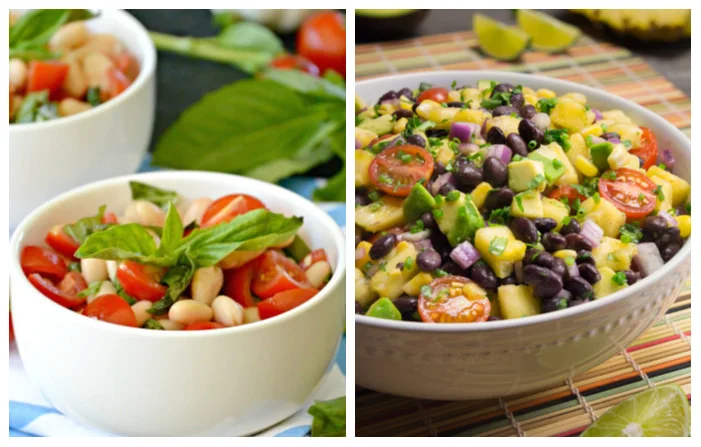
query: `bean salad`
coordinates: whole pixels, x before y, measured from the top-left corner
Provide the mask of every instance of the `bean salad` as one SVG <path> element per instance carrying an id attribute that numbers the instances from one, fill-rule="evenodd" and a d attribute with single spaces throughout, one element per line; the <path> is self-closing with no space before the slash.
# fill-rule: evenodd
<path id="1" fill-rule="evenodd" d="M 593 109 L 581 93 L 556 95 L 555 91 L 486 80 L 474 86 L 461 86 L 455 81 L 449 88 L 422 83 L 415 89 L 407 87 L 384 93 L 374 105 L 356 97 L 355 160 L 355 286 L 355 313 L 381 318 L 430 323 L 482 322 L 526 317 L 573 307 L 610 295 L 644 278 L 675 256 L 691 233 L 690 184 L 674 173 L 675 158 L 668 148 L 659 148 L 654 132 L 635 123 L 624 111 Z"/>

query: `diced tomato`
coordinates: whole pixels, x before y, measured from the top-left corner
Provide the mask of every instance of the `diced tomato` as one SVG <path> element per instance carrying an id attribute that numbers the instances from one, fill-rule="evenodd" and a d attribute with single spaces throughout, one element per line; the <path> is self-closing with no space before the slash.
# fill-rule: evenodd
<path id="1" fill-rule="evenodd" d="M 108 294 L 99 296 L 89 303 L 87 305 L 84 311 L 84 315 L 114 324 L 132 327 L 137 327 L 137 321 L 134 312 L 127 302 L 118 295 L 114 294 Z"/>
<path id="2" fill-rule="evenodd" d="M 606 179 L 603 175 L 599 183 L 599 191 L 601 196 L 612 203 L 616 208 L 625 213 L 628 218 L 633 219 L 639 219 L 644 217 L 651 213 L 654 209 L 656 204 L 656 197 L 653 192 L 658 186 L 642 172 L 626 168 L 621 168 L 615 171 L 615 180 Z"/>
<path id="3" fill-rule="evenodd" d="M 232 194 L 220 198 L 213 202 L 207 209 L 203 215 L 201 227 L 204 228 L 214 226 L 222 222 L 227 222 L 232 220 L 239 215 L 244 214 L 255 209 L 265 208 L 264 204 L 257 199 L 251 196 L 243 194 Z"/>
<path id="4" fill-rule="evenodd" d="M 257 307 L 262 320 L 276 316 L 286 312 L 302 304 L 310 299 L 318 293 L 318 290 L 310 288 L 297 289 L 289 290 L 278 293 L 271 297 L 258 303 Z"/>
<path id="5" fill-rule="evenodd" d="M 192 323 L 184 327 L 183 330 L 209 330 L 213 329 L 224 328 L 225 326 L 219 323 L 215 322 L 208 321 L 206 322 L 198 322 Z"/>
<path id="6" fill-rule="evenodd" d="M 125 91 L 131 84 L 131 82 L 126 75 L 119 70 L 115 68 L 108 69 L 108 77 L 111 84 L 111 88 L 110 97 L 113 98 L 119 95 Z"/>
<path id="7" fill-rule="evenodd" d="M 124 74 L 131 83 L 137 78 L 140 70 L 139 65 L 139 61 L 132 54 L 127 51 L 121 51 L 118 55 L 111 57 L 114 63 L 117 70 Z"/>
<path id="8" fill-rule="evenodd" d="M 224 294 L 233 299 L 243 306 L 248 307 L 256 306 L 257 302 L 254 298 L 251 291 L 251 284 L 256 273 L 258 265 L 258 259 L 255 259 L 247 263 L 240 268 L 225 270 L 225 277 Z"/>
<path id="9" fill-rule="evenodd" d="M 108 212 L 103 215 L 102 222 L 104 224 L 118 224 L 118 219 L 115 213 L 111 212 Z"/>
<path id="10" fill-rule="evenodd" d="M 319 68 L 322 73 L 331 68 L 345 78 L 346 72 L 346 35 L 344 15 L 335 11 L 322 11 L 316 13 L 304 20 L 297 34 L 296 46 L 298 53 L 311 61 Z"/>
<path id="11" fill-rule="evenodd" d="M 80 297 L 65 293 L 54 284 L 53 282 L 37 273 L 28 275 L 28 279 L 41 293 L 62 306 L 69 308 L 76 308 L 85 302 L 86 298 Z"/>
<path id="12" fill-rule="evenodd" d="M 80 246 L 79 242 L 75 240 L 63 230 L 64 226 L 62 225 L 56 225 L 46 234 L 45 242 L 55 250 L 67 257 L 74 258 L 74 255 Z"/>
<path id="13" fill-rule="evenodd" d="M 630 153 L 642 159 L 643 161 L 643 167 L 646 171 L 657 162 L 658 154 L 658 144 L 655 135 L 649 128 L 641 127 L 642 133 L 640 146 L 629 151 Z"/>
<path id="14" fill-rule="evenodd" d="M 69 65 L 65 63 L 53 61 L 31 61 L 29 65 L 27 81 L 27 92 L 31 92 L 47 90 L 51 93 L 58 91 L 61 87 L 69 69 Z"/>
<path id="15" fill-rule="evenodd" d="M 138 300 L 147 300 L 153 302 L 157 301 L 164 297 L 167 291 L 167 287 L 159 283 L 164 273 L 164 269 L 158 267 L 148 266 L 132 261 L 126 261 L 121 263 L 117 271 L 117 278 L 127 294 L 132 297 Z"/>
<path id="16" fill-rule="evenodd" d="M 270 63 L 271 67 L 279 69 L 296 69 L 307 73 L 313 76 L 317 77 L 321 74 L 319 68 L 313 63 L 307 59 L 299 55 L 287 54 L 289 55 L 283 55 L 276 58 Z"/>
<path id="17" fill-rule="evenodd" d="M 422 287 L 418 303 L 418 311 L 423 322 L 430 323 L 460 323 L 483 322 L 488 319 L 491 309 L 491 305 L 485 291 L 484 296 L 474 294 L 474 296 L 466 295 L 465 286 L 472 281 L 468 278 L 457 276 L 444 276 L 433 280 L 427 289 Z"/>
<path id="18" fill-rule="evenodd" d="M 299 288 L 307 288 L 309 285 L 305 274 L 301 267 L 291 259 L 285 256 L 282 252 L 275 250 L 268 250 L 260 259 L 252 284 L 252 290 L 258 297 L 265 298 L 269 298 L 278 293 L 288 290 Z"/>
<path id="19" fill-rule="evenodd" d="M 33 246 L 26 246 L 22 251 L 20 262 L 23 272 L 27 275 L 34 273 L 38 273 L 52 278 L 58 280 L 64 277 L 68 270 L 67 264 L 59 254 L 48 248 Z"/>
<path id="20" fill-rule="evenodd" d="M 300 263 L 300 267 L 301 267 L 305 270 L 313 264 L 320 261 L 328 261 L 327 255 L 324 249 L 318 249 L 314 250 L 306 256 L 304 258 Z"/>

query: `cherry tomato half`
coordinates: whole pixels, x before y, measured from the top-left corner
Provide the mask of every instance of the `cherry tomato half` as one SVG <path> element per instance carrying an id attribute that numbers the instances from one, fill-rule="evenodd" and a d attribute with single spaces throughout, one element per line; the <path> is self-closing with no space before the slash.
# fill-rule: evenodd
<path id="1" fill-rule="evenodd" d="M 131 84 L 131 82 L 127 76 L 119 70 L 115 68 L 110 68 L 107 73 L 111 85 L 110 98 L 114 98 L 124 92 Z"/>
<path id="2" fill-rule="evenodd" d="M 31 92 L 47 90 L 51 93 L 58 91 L 61 87 L 69 69 L 69 65 L 65 63 L 53 61 L 31 61 L 29 65 L 27 80 L 27 92 Z"/>
<path id="3" fill-rule="evenodd" d="M 96 298 L 88 304 L 83 312 L 84 315 L 114 324 L 132 327 L 137 327 L 137 321 L 134 312 L 127 302 L 118 295 L 114 294 L 102 295 Z"/>
<path id="4" fill-rule="evenodd" d="M 629 151 L 632 154 L 642 159 L 643 161 L 643 167 L 646 171 L 657 162 L 658 154 L 658 144 L 655 136 L 649 128 L 641 127 L 642 133 L 640 146 Z"/>
<path id="5" fill-rule="evenodd" d="M 225 277 L 225 283 L 223 291 L 225 295 L 233 299 L 243 306 L 248 307 L 256 306 L 257 302 L 254 298 L 251 292 L 251 284 L 257 271 L 258 263 L 258 259 L 254 259 L 239 268 L 226 270 L 224 271 Z"/>
<path id="6" fill-rule="evenodd" d="M 213 202 L 205 211 L 203 215 L 201 227 L 204 228 L 214 226 L 222 222 L 227 222 L 232 220 L 236 217 L 240 215 L 259 208 L 265 208 L 265 205 L 257 199 L 251 196 L 243 194 L 232 194 L 220 198 Z"/>
<path id="7" fill-rule="evenodd" d="M 464 287 L 472 282 L 468 278 L 457 276 L 445 276 L 433 280 L 430 284 L 430 293 L 421 292 L 419 297 L 418 308 L 422 321 L 429 323 L 461 323 L 482 322 L 488 319 L 491 309 L 490 300 L 484 295 L 478 295 L 471 289 Z"/>
<path id="8" fill-rule="evenodd" d="M 67 257 L 74 258 L 74 255 L 80 246 L 80 243 L 63 231 L 64 225 L 56 225 L 48 232 L 45 238 L 45 242 L 55 250 Z"/>
<path id="9" fill-rule="evenodd" d="M 313 264 L 320 261 L 328 261 L 327 255 L 324 249 L 316 249 L 304 257 L 302 261 L 300 262 L 300 266 L 305 270 Z"/>
<path id="10" fill-rule="evenodd" d="M 260 258 L 252 284 L 252 291 L 259 297 L 264 298 L 269 298 L 278 293 L 292 289 L 309 287 L 306 276 L 300 266 L 281 252 L 276 250 L 269 250 Z"/>
<path id="11" fill-rule="evenodd" d="M 439 87 L 435 87 L 423 91 L 417 98 L 416 102 L 420 104 L 423 100 L 432 100 L 439 103 L 443 103 L 447 101 L 449 93 L 447 89 Z"/>
<path id="12" fill-rule="evenodd" d="M 376 155 L 369 167 L 370 180 L 377 188 L 390 195 L 403 197 L 408 196 L 414 184 L 420 181 L 429 181 L 434 168 L 434 159 L 427 150 L 413 145 L 399 145 L 385 150 Z"/>
<path id="13" fill-rule="evenodd" d="M 302 71 L 316 77 L 320 76 L 320 70 L 316 65 L 307 59 L 299 55 L 286 54 L 275 58 L 270 64 L 273 68 L 286 70 L 290 69 L 294 69 Z"/>
<path id="14" fill-rule="evenodd" d="M 188 325 L 183 328 L 183 330 L 208 330 L 213 329 L 224 328 L 225 326 L 219 323 L 215 322 L 208 321 L 206 322 L 195 322 Z"/>
<path id="15" fill-rule="evenodd" d="M 108 213 L 105 213 L 102 219 L 102 223 L 105 224 L 118 224 L 118 219 L 115 213 L 111 212 L 106 212 Z"/>
<path id="16" fill-rule="evenodd" d="M 125 261 L 120 264 L 116 275 L 118 280 L 128 295 L 138 300 L 147 300 L 153 302 L 160 300 L 167 293 L 167 287 L 159 283 L 164 273 L 162 268 L 144 265 L 133 261 Z"/>
<path id="17" fill-rule="evenodd" d="M 75 294 L 65 293 L 51 281 L 37 273 L 28 275 L 28 279 L 41 293 L 62 306 L 69 308 L 75 308 L 83 304 L 86 299 L 82 297 L 78 297 L 76 292 Z M 77 287 L 77 278 L 72 277 L 70 281 L 74 282 Z M 71 273 L 75 273 L 82 278 L 82 276 L 76 272 L 69 272 Z"/>
<path id="18" fill-rule="evenodd" d="M 130 83 L 134 81 L 138 77 L 139 71 L 139 62 L 137 58 L 127 51 L 125 50 L 112 57 L 114 63 L 117 70 L 118 70 L 126 76 Z"/>
<path id="19" fill-rule="evenodd" d="M 64 277 L 68 270 L 66 263 L 60 255 L 51 249 L 35 246 L 27 246 L 22 250 L 20 262 L 23 272 L 27 275 L 34 273 L 38 273 L 52 278 L 58 280 Z"/>
<path id="20" fill-rule="evenodd" d="M 261 320 L 276 316 L 286 312 L 302 304 L 310 299 L 318 293 L 318 290 L 310 288 L 303 288 L 284 291 L 276 294 L 270 298 L 259 302 L 257 306 Z"/>
<path id="21" fill-rule="evenodd" d="M 616 208 L 625 213 L 628 218 L 636 219 L 644 217 L 654 210 L 656 203 L 656 197 L 653 191 L 657 186 L 652 180 L 643 173 L 638 171 L 626 168 L 621 168 L 615 171 L 616 179 L 612 180 L 607 179 L 602 176 L 599 182 L 599 191 L 601 196 L 607 200 L 613 203 Z"/>
<path id="22" fill-rule="evenodd" d="M 579 193 L 576 189 L 569 185 L 561 185 L 552 190 L 547 197 L 560 201 L 565 197 L 568 201 L 570 206 L 574 200 L 578 199 L 582 201 L 586 200 L 586 196 Z"/>
<path id="23" fill-rule="evenodd" d="M 345 19 L 342 13 L 331 11 L 323 11 L 308 17 L 302 24 L 297 36 L 296 47 L 299 54 L 314 63 L 322 73 L 329 69 L 336 71 L 345 78 L 346 68 L 346 40 Z"/>

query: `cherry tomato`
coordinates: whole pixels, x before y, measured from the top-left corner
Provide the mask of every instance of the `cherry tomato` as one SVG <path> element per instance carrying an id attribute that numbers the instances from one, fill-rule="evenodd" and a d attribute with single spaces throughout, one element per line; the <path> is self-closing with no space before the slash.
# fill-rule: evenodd
<path id="1" fill-rule="evenodd" d="M 75 253 L 80 246 L 80 243 L 63 231 L 64 225 L 56 225 L 46 234 L 45 242 L 55 250 L 66 257 L 73 258 Z"/>
<path id="2" fill-rule="evenodd" d="M 206 322 L 198 322 L 192 323 L 184 327 L 183 330 L 208 330 L 213 329 L 224 328 L 225 326 L 219 323 L 215 322 L 208 321 Z"/>
<path id="3" fill-rule="evenodd" d="M 296 47 L 299 54 L 314 63 L 322 73 L 329 69 L 336 71 L 345 78 L 346 68 L 346 39 L 345 20 L 342 13 L 331 11 L 323 11 L 315 14 L 307 18 L 302 24 L 297 36 Z"/>
<path id="4" fill-rule="evenodd" d="M 403 197 L 408 196 L 414 184 L 420 181 L 429 181 L 434 168 L 434 159 L 428 151 L 417 146 L 409 145 L 399 145 L 385 150 L 376 155 L 369 167 L 370 180 L 377 188 L 390 195 Z"/>
<path id="5" fill-rule="evenodd" d="M 658 144 L 655 136 L 649 128 L 641 127 L 642 133 L 640 146 L 629 151 L 632 154 L 642 159 L 643 161 L 643 167 L 646 171 L 657 162 L 658 154 Z"/>
<path id="6" fill-rule="evenodd" d="M 22 250 L 20 262 L 23 272 L 27 275 L 34 273 L 38 273 L 56 279 L 61 279 L 68 272 L 68 268 L 63 258 L 57 253 L 50 249 L 36 246 L 27 246 Z"/>
<path id="7" fill-rule="evenodd" d="M 131 84 L 131 82 L 127 76 L 119 70 L 115 68 L 109 69 L 107 74 L 110 81 L 111 87 L 110 98 L 114 98 L 124 92 Z"/>
<path id="8" fill-rule="evenodd" d="M 320 261 L 328 261 L 327 255 L 324 249 L 316 249 L 304 257 L 304 259 L 300 262 L 300 266 L 305 270 L 313 264 Z"/>
<path id="9" fill-rule="evenodd" d="M 51 281 L 37 273 L 28 275 L 28 280 L 43 294 L 60 305 L 69 308 L 75 308 L 83 304 L 86 299 L 73 294 L 65 293 Z M 71 278 L 71 281 L 75 281 L 75 278 Z M 65 287 L 67 288 L 68 284 L 66 283 Z M 78 272 L 70 272 L 74 274 Z"/>
<path id="10" fill-rule="evenodd" d="M 626 168 L 621 168 L 615 171 L 616 176 L 616 180 L 608 180 L 602 176 L 599 183 L 599 191 L 601 196 L 607 200 L 613 203 L 616 208 L 625 213 L 628 218 L 635 219 L 644 217 L 654 210 L 656 203 L 656 197 L 653 191 L 657 186 L 654 182 L 643 173 L 638 171 Z"/>
<path id="11" fill-rule="evenodd" d="M 449 93 L 447 89 L 439 87 L 435 87 L 422 91 L 417 98 L 416 102 L 420 104 L 423 100 L 431 100 L 439 103 L 443 103 L 447 101 Z"/>
<path id="12" fill-rule="evenodd" d="M 472 290 L 466 290 L 465 286 L 469 284 L 471 280 L 458 276 L 445 276 L 433 280 L 430 284 L 430 293 L 421 292 L 419 297 L 418 308 L 422 321 L 429 323 L 461 323 L 482 322 L 488 319 L 491 309 L 491 304 L 486 295 L 478 295 Z"/>
<path id="13" fill-rule="evenodd" d="M 276 58 L 269 64 L 274 68 L 287 70 L 288 69 L 294 69 L 302 71 L 316 77 L 320 76 L 320 70 L 316 65 L 307 59 L 301 56 L 288 54 L 289 55 L 283 55 Z"/>
<path id="14" fill-rule="evenodd" d="M 117 279 L 128 295 L 138 300 L 147 300 L 153 302 L 160 300 L 167 293 L 167 287 L 159 283 L 164 273 L 162 268 L 144 265 L 133 261 L 126 261 L 121 263 L 117 271 Z"/>
<path id="15" fill-rule="evenodd" d="M 225 270 L 225 283 L 223 291 L 225 295 L 233 299 L 243 306 L 248 307 L 256 306 L 257 302 L 254 298 L 251 292 L 251 284 L 255 276 L 258 265 L 258 259 L 255 259 L 238 268 L 234 269 Z"/>
<path id="16" fill-rule="evenodd" d="M 252 291 L 259 297 L 264 298 L 269 298 L 278 293 L 292 289 L 308 287 L 308 283 L 304 272 L 300 266 L 281 252 L 276 250 L 269 250 L 261 257 L 252 282 Z"/>
<path id="17" fill-rule="evenodd" d="M 118 224 L 118 219 L 114 212 L 108 212 L 103 215 L 102 222 L 104 224 Z"/>
<path id="18" fill-rule="evenodd" d="M 276 316 L 288 311 L 302 304 L 310 299 L 318 293 L 318 290 L 310 288 L 303 288 L 284 291 L 276 294 L 272 297 L 259 302 L 257 306 L 261 320 Z"/>
<path id="19" fill-rule="evenodd" d="M 243 194 L 232 194 L 220 198 L 213 202 L 205 211 L 202 218 L 202 228 L 214 226 L 222 222 L 227 222 L 232 220 L 236 217 L 240 215 L 259 208 L 265 208 L 264 204 L 257 199 L 251 196 Z"/>
<path id="20" fill-rule="evenodd" d="M 69 296 L 75 296 L 87 288 L 87 283 L 81 273 L 75 272 L 68 272 L 63 278 L 60 282 L 58 286 L 62 293 Z"/>
<path id="21" fill-rule="evenodd" d="M 11 312 L 9 312 L 9 342 L 12 342 L 14 339 L 14 333 L 13 329 L 12 316 Z"/>
<path id="22" fill-rule="evenodd" d="M 561 185 L 552 190 L 547 197 L 560 201 L 565 197 L 568 201 L 569 205 L 572 205 L 572 202 L 577 199 L 583 201 L 587 199 L 584 195 L 579 193 L 576 189 L 569 185 Z"/>
<path id="23" fill-rule="evenodd" d="M 126 76 L 130 83 L 134 81 L 138 77 L 139 71 L 139 61 L 132 54 L 125 50 L 114 56 L 112 58 L 116 68 L 118 70 Z"/>
<path id="24" fill-rule="evenodd" d="M 108 294 L 99 296 L 89 303 L 87 305 L 83 313 L 84 315 L 114 324 L 132 327 L 137 327 L 137 321 L 134 313 L 130 305 L 118 295 L 114 294 Z"/>
<path id="25" fill-rule="evenodd" d="M 53 61 L 31 61 L 29 65 L 27 81 L 27 92 L 48 90 L 51 94 L 61 89 L 64 80 L 68 72 L 69 68 L 69 64 Z"/>

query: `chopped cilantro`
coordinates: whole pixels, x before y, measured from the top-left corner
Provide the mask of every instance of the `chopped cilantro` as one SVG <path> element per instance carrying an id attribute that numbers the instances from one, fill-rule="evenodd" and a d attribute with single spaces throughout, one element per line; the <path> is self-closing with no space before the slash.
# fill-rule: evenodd
<path id="1" fill-rule="evenodd" d="M 418 89 L 421 93 L 422 92 L 429 89 L 433 87 L 433 85 L 425 82 L 421 82 Z"/>
<path id="2" fill-rule="evenodd" d="M 451 202 L 453 202 L 459 199 L 460 197 L 460 192 L 457 190 L 451 190 L 446 196 L 446 201 Z"/>
<path id="3" fill-rule="evenodd" d="M 420 295 L 424 297 L 425 298 L 431 299 L 432 297 L 432 288 L 427 284 L 426 284 L 420 287 Z"/>
<path id="4" fill-rule="evenodd" d="M 410 229 L 410 233 L 415 234 L 420 232 L 424 230 L 425 229 L 425 225 L 423 221 L 424 220 L 418 219 L 415 223 Z"/>
<path id="5" fill-rule="evenodd" d="M 640 203 L 644 203 L 646 200 L 646 196 L 642 193 L 641 192 L 637 198 L 637 201 Z"/>
<path id="6" fill-rule="evenodd" d="M 667 168 L 667 167 L 664 163 L 660 163 L 659 165 L 658 163 L 658 167 L 663 170 L 666 170 Z"/>
<path id="7" fill-rule="evenodd" d="M 625 243 L 637 243 L 642 240 L 643 234 L 639 226 L 632 223 L 628 223 L 620 227 L 620 240 Z"/>
<path id="8" fill-rule="evenodd" d="M 568 302 L 566 298 L 561 298 L 561 299 L 557 301 L 556 306 L 559 311 L 568 307 Z"/>
<path id="9" fill-rule="evenodd" d="M 405 261 L 404 264 L 404 268 L 408 269 L 406 270 L 410 270 L 413 268 L 414 264 L 414 260 L 412 257 L 408 256 Z"/>
<path id="10" fill-rule="evenodd" d="M 554 167 L 557 169 L 561 168 L 563 165 L 562 161 L 561 161 L 558 159 L 553 159 L 552 162 L 553 167 Z"/>
<path id="11" fill-rule="evenodd" d="M 562 148 L 566 152 L 571 148 L 571 144 L 569 140 L 569 135 L 567 129 L 547 129 L 544 134 L 544 143 L 549 144 L 553 142 L 557 142 Z"/>
<path id="12" fill-rule="evenodd" d="M 451 90 L 455 90 L 457 85 L 457 81 L 455 80 L 453 80 L 451 84 Z"/>
<path id="13" fill-rule="evenodd" d="M 627 285 L 627 279 L 625 273 L 621 271 L 618 272 L 612 276 L 612 282 L 619 285 Z"/>
<path id="14" fill-rule="evenodd" d="M 490 242 L 488 252 L 496 256 L 500 255 L 505 251 L 508 241 L 507 237 L 494 237 Z"/>
<path id="15" fill-rule="evenodd" d="M 632 146 L 632 142 L 629 140 L 623 140 L 622 143 L 626 148 L 631 148 Z"/>
<path id="16" fill-rule="evenodd" d="M 537 101 L 536 107 L 538 111 L 543 113 L 550 114 L 551 110 L 554 108 L 557 103 L 557 98 L 543 98 Z"/>
<path id="17" fill-rule="evenodd" d="M 564 260 L 567 266 L 571 266 L 575 265 L 575 258 L 571 256 L 568 256 L 564 258 Z"/>
<path id="18" fill-rule="evenodd" d="M 524 212 L 524 208 L 522 202 L 522 197 L 518 195 L 515 198 L 517 205 L 522 213 Z"/>
<path id="19" fill-rule="evenodd" d="M 538 144 L 538 142 L 534 140 L 532 140 L 528 142 L 528 149 L 529 149 L 533 150 L 537 148 Z"/>
<path id="20" fill-rule="evenodd" d="M 378 266 L 379 270 L 386 272 L 387 264 L 387 262 L 385 261 L 381 261 Z"/>
<path id="21" fill-rule="evenodd" d="M 539 173 L 530 181 L 528 185 L 528 189 L 534 189 L 536 188 L 542 183 L 546 180 L 544 176 L 544 175 Z"/>
<path id="22" fill-rule="evenodd" d="M 373 190 L 368 194 L 368 198 L 372 201 L 375 202 L 381 199 L 381 195 L 377 190 Z"/>
<path id="23" fill-rule="evenodd" d="M 432 211 L 433 215 L 436 220 L 440 220 L 443 216 L 443 210 L 437 209 Z"/>
<path id="24" fill-rule="evenodd" d="M 488 222 L 489 226 L 500 225 L 505 225 L 507 221 L 510 216 L 510 207 L 506 205 L 505 207 L 492 210 L 489 217 Z"/>
<path id="25" fill-rule="evenodd" d="M 439 269 L 434 270 L 432 274 L 433 274 L 434 277 L 442 277 L 450 275 L 446 272 L 446 271 L 439 268 Z"/>
<path id="26" fill-rule="evenodd" d="M 600 196 L 598 192 L 592 195 L 592 198 L 596 204 L 600 203 Z"/>
<path id="27" fill-rule="evenodd" d="M 607 180 L 616 180 L 617 177 L 615 171 L 611 170 L 607 171 L 601 176 L 601 177 Z"/>
<path id="28" fill-rule="evenodd" d="M 519 155 L 520 154 L 515 154 L 512 159 L 512 161 L 520 161 L 524 159 L 525 158 Z"/>
<path id="29" fill-rule="evenodd" d="M 657 200 L 661 202 L 665 200 L 665 196 L 663 191 L 661 185 L 657 185 L 657 186 L 652 192 L 656 195 L 657 199 Z"/>
<path id="30" fill-rule="evenodd" d="M 603 123 L 602 123 L 600 127 L 601 127 L 603 133 L 607 133 L 608 132 L 608 128 L 607 124 Z"/>
<path id="31" fill-rule="evenodd" d="M 443 204 L 445 199 L 444 196 L 440 195 L 438 195 L 434 197 L 434 201 L 435 200 L 437 205 L 441 205 Z"/>

